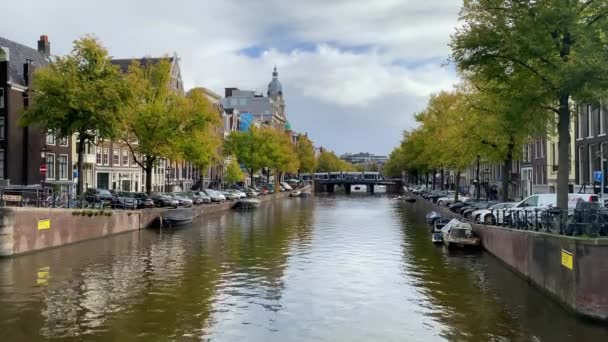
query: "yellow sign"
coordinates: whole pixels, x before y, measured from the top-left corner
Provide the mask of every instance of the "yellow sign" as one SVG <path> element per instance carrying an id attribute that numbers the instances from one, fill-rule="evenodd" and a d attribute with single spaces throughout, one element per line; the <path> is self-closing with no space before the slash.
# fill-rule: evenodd
<path id="1" fill-rule="evenodd" d="M 37 270 L 37 276 L 36 285 L 41 286 L 47 286 L 50 279 L 50 267 L 46 266 L 47 267 L 42 267 Z"/>
<path id="2" fill-rule="evenodd" d="M 38 226 L 37 224 L 38 230 L 45 230 L 50 229 L 51 225 L 50 224 L 50 219 L 41 219 L 39 220 L 38 221 Z"/>
<path id="3" fill-rule="evenodd" d="M 573 254 L 570 252 L 563 249 L 562 248 L 561 257 L 561 264 L 565 267 L 571 270 L 573 270 Z"/>

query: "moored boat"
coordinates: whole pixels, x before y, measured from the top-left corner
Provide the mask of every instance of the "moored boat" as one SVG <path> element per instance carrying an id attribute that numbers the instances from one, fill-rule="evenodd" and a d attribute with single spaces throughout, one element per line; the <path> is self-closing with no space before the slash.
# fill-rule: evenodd
<path id="1" fill-rule="evenodd" d="M 447 224 L 441 230 L 442 234 L 443 242 L 448 248 L 478 248 L 480 245 L 480 240 L 474 233 L 470 224 L 454 219 Z"/>
<path id="2" fill-rule="evenodd" d="M 410 203 L 416 202 L 416 199 L 412 197 L 408 197 L 410 196 L 406 197 L 403 199 L 407 202 L 411 202 Z"/>
<path id="3" fill-rule="evenodd" d="M 292 192 L 291 190 L 290 197 L 300 197 L 302 193 L 300 190 L 293 190 Z"/>
<path id="4" fill-rule="evenodd" d="M 427 213 L 425 217 L 428 224 L 432 226 L 436 220 L 441 218 L 441 215 L 434 211 L 430 211 L 432 212 Z"/>
<path id="5" fill-rule="evenodd" d="M 191 208 L 184 208 L 180 209 L 169 210 L 160 215 L 160 221 L 161 227 L 170 227 L 181 226 L 186 225 L 192 223 L 194 216 L 194 214 Z"/>
<path id="6" fill-rule="evenodd" d="M 260 204 L 260 200 L 253 198 L 246 198 L 240 200 L 236 202 L 233 208 L 239 210 L 246 210 L 258 208 Z"/>

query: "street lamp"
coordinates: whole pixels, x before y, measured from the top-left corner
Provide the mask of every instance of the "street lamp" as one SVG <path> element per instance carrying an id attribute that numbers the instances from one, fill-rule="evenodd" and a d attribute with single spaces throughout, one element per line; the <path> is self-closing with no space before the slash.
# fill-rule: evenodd
<path id="1" fill-rule="evenodd" d="M 44 184 L 46 180 L 46 175 L 47 171 L 46 166 L 46 161 L 47 145 L 43 145 L 43 146 L 40 152 L 41 160 L 41 164 L 40 171 L 42 176 L 41 185 L 42 189 L 44 186 Z"/>

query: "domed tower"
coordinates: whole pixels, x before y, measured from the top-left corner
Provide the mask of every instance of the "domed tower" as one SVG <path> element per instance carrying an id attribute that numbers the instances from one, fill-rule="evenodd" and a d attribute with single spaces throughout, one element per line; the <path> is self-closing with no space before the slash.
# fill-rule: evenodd
<path id="1" fill-rule="evenodd" d="M 267 96 L 270 98 L 273 103 L 273 115 L 276 114 L 280 118 L 278 123 L 276 123 L 275 127 L 283 126 L 284 122 L 286 121 L 285 106 L 283 95 L 282 85 L 278 78 L 278 71 L 275 65 L 272 75 L 272 79 L 268 86 Z"/>
<path id="2" fill-rule="evenodd" d="M 280 81 L 278 79 L 278 74 L 276 66 L 275 65 L 272 75 L 273 76 L 271 81 L 268 85 L 268 87 L 267 96 L 272 97 L 278 97 L 278 96 L 282 97 L 283 93 L 282 89 L 282 85 Z"/>

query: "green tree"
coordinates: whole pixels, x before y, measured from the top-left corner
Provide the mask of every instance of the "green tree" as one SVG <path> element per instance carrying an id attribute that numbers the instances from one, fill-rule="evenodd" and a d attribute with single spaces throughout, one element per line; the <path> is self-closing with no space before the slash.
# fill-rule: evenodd
<path id="1" fill-rule="evenodd" d="M 226 181 L 231 184 L 241 182 L 245 180 L 245 176 L 241 168 L 235 155 L 232 155 L 230 163 L 227 167 L 226 174 Z"/>
<path id="2" fill-rule="evenodd" d="M 176 143 L 176 154 L 186 161 L 190 162 L 200 170 L 201 184 L 204 172 L 208 167 L 222 158 L 221 147 L 223 142 L 220 129 L 221 121 L 220 115 L 214 106 L 206 97 L 201 89 L 193 89 L 188 94 L 186 98 L 185 115 L 185 120 L 180 128 L 181 132 Z"/>
<path id="3" fill-rule="evenodd" d="M 125 79 L 131 94 L 129 101 L 123 112 L 123 140 L 129 147 L 136 163 L 142 167 L 146 174 L 146 190 L 150 195 L 152 187 L 152 170 L 162 158 L 178 157 L 182 155 L 175 152 L 184 140 L 184 132 L 183 128 L 189 124 L 188 117 L 191 113 L 188 109 L 187 98 L 170 88 L 171 76 L 171 64 L 166 58 L 156 62 L 152 62 L 141 64 L 135 59 L 130 66 Z"/>
<path id="4" fill-rule="evenodd" d="M 317 172 L 349 172 L 358 170 L 352 164 L 340 159 L 334 152 L 330 151 L 324 151 L 320 153 L 317 162 Z"/>
<path id="5" fill-rule="evenodd" d="M 297 155 L 300 165 L 299 172 L 310 173 L 314 172 L 316 168 L 316 161 L 314 147 L 312 141 L 305 135 L 300 134 L 297 138 Z"/>
<path id="6" fill-rule="evenodd" d="M 259 128 L 251 127 L 249 131 L 243 132 L 234 132 L 229 135 L 225 143 L 224 153 L 230 155 L 235 154 L 238 160 L 247 170 L 250 176 L 252 184 L 254 184 L 254 174 L 261 169 L 269 164 L 267 153 L 265 146 L 266 140 Z"/>
<path id="7" fill-rule="evenodd" d="M 58 136 L 68 138 L 76 133 L 78 138 L 78 174 L 83 175 L 83 161 L 85 144 L 96 137 L 104 139 L 117 137 L 120 125 L 120 111 L 127 99 L 128 93 L 117 68 L 112 65 L 107 51 L 96 38 L 89 35 L 75 41 L 71 53 L 63 57 L 55 57 L 48 67 L 38 69 L 34 74 L 31 89 L 32 105 L 23 115 L 21 125 L 40 125 L 43 129 L 54 131 Z M 78 180 L 77 193 L 83 194 L 83 177 L 79 176 Z"/>
<path id="8" fill-rule="evenodd" d="M 549 117 L 557 114 L 558 150 L 559 160 L 563 162 L 558 165 L 557 204 L 559 208 L 567 208 L 569 165 L 570 127 L 572 101 L 593 103 L 604 97 L 608 84 L 608 35 L 608 2 L 588 0 L 548 1 L 465 0 L 461 13 L 461 19 L 464 23 L 452 38 L 452 56 L 463 76 L 485 81 L 517 82 L 519 86 L 513 87 L 523 93 L 515 95 L 525 99 L 528 106 L 535 109 L 538 115 Z"/>

